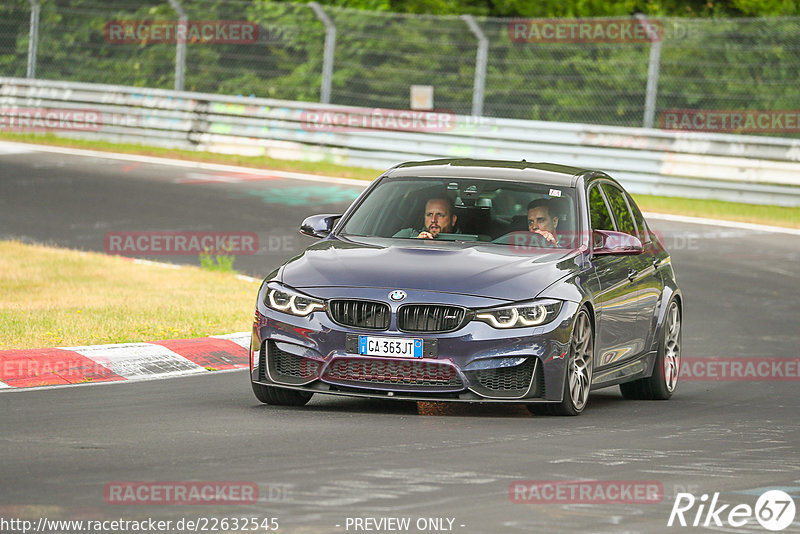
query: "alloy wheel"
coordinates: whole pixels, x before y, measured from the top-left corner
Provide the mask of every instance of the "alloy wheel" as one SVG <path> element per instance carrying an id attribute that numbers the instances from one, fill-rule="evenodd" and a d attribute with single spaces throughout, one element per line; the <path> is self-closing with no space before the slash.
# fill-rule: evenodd
<path id="1" fill-rule="evenodd" d="M 681 319 L 677 303 L 673 301 L 667 313 L 665 328 L 666 328 L 664 361 L 665 385 L 667 389 L 670 393 L 674 391 L 677 385 L 680 370 L 681 356 Z"/>
<path id="2" fill-rule="evenodd" d="M 586 404 L 591 386 L 593 349 L 592 329 L 586 313 L 580 313 L 577 319 L 571 342 L 571 358 L 568 370 L 568 387 L 572 402 L 576 410 L 581 411 Z"/>

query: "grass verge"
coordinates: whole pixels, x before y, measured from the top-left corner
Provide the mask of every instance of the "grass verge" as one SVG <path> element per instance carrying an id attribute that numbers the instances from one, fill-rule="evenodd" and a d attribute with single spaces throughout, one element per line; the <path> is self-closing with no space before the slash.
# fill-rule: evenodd
<path id="1" fill-rule="evenodd" d="M 251 328 L 253 306 L 258 284 L 238 279 L 231 273 L 209 271 L 194 267 L 171 269 L 162 266 L 137 264 L 119 257 L 0 240 L 0 339 L 0 349 L 17 349 L 133 342 L 199 337 L 245 331 Z"/>
<path id="2" fill-rule="evenodd" d="M 632 195 L 642 211 L 690 216 L 778 226 L 793 228 L 800 228 L 800 208 L 748 204 L 713 200 L 691 199 L 645 195 Z"/>
<path id="3" fill-rule="evenodd" d="M 311 162 L 275 159 L 263 156 L 256 157 L 218 154 L 152 147 L 133 144 L 118 144 L 104 141 L 84 140 L 59 137 L 55 134 L 13 133 L 0 133 L 0 140 L 14 141 L 80 148 L 104 151 L 165 157 L 188 160 L 228 164 L 255 168 L 281 170 L 368 180 L 376 178 L 380 171 L 373 169 L 343 166 L 327 162 Z M 800 228 L 800 209 L 775 206 L 767 206 L 712 200 L 689 199 L 646 195 L 633 195 L 643 211 L 656 212 L 789 227 Z"/>

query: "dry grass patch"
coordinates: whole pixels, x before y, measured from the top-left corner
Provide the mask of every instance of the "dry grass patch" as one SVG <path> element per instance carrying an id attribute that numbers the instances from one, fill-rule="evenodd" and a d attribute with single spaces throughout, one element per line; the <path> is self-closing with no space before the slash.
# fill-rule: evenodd
<path id="1" fill-rule="evenodd" d="M 245 331 L 251 328 L 254 301 L 258 287 L 257 283 L 238 279 L 231 273 L 205 271 L 197 267 L 171 269 L 155 265 L 140 265 L 118 257 L 0 240 L 0 349 L 16 349 L 148 341 L 178 338 L 191 338 Z"/>

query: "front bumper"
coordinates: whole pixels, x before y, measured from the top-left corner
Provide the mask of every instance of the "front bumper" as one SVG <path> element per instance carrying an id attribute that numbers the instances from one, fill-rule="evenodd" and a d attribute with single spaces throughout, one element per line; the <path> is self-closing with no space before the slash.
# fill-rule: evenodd
<path id="1" fill-rule="evenodd" d="M 454 332 L 431 334 L 411 334 L 397 330 L 393 320 L 389 329 L 378 332 L 343 326 L 334 322 L 324 311 L 315 312 L 306 317 L 297 317 L 266 308 L 259 294 L 251 341 L 251 380 L 259 384 L 318 393 L 404 400 L 483 402 L 554 402 L 562 400 L 566 357 L 574 318 L 578 308 L 578 303 L 565 302 L 555 320 L 543 326 L 502 330 L 474 320 Z M 421 338 L 437 350 L 418 358 L 375 357 L 354 354 L 352 337 L 359 334 L 386 337 Z M 430 295 L 415 295 L 409 291 L 409 300 L 403 303 L 430 302 Z M 461 297 L 457 305 L 467 305 L 468 297 Z M 388 301 L 394 314 L 397 307 Z M 486 305 L 485 299 L 480 299 L 480 305 Z"/>

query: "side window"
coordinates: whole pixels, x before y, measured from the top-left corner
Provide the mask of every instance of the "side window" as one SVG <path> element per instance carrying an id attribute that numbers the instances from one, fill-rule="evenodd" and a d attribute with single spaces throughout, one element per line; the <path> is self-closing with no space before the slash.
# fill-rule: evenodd
<path id="1" fill-rule="evenodd" d="M 613 231 L 615 229 L 599 186 L 594 186 L 590 188 L 589 197 L 589 207 L 591 223 L 592 230 L 609 230 Z"/>
<path id="2" fill-rule="evenodd" d="M 627 193 L 625 196 L 631 209 L 639 234 L 639 239 L 643 244 L 651 241 L 649 231 L 642 214 L 638 207 L 630 196 Z"/>
<path id="3" fill-rule="evenodd" d="M 611 211 L 617 224 L 618 231 L 637 236 L 636 229 L 633 219 L 628 206 L 625 200 L 624 193 L 619 189 L 609 184 L 603 184 L 602 187 L 608 199 Z"/>

